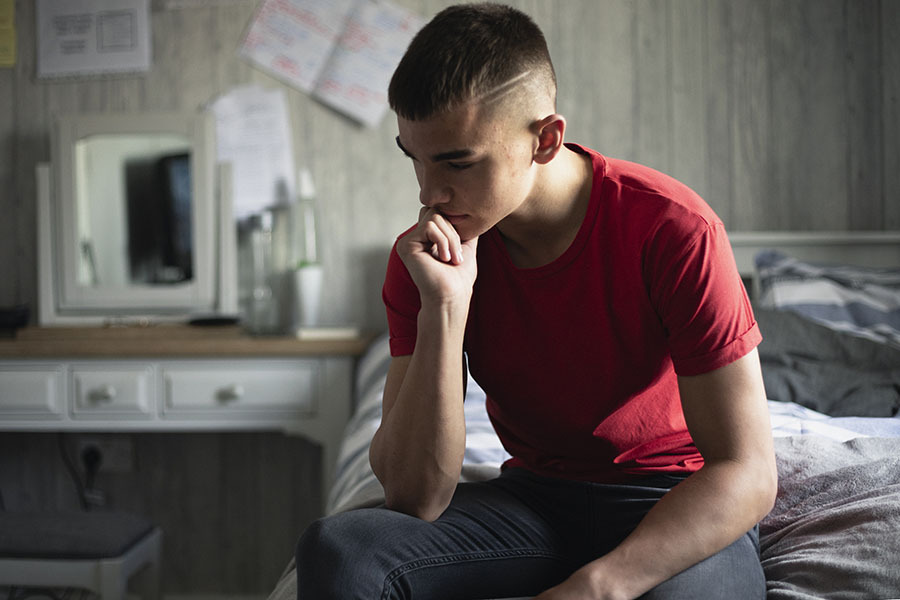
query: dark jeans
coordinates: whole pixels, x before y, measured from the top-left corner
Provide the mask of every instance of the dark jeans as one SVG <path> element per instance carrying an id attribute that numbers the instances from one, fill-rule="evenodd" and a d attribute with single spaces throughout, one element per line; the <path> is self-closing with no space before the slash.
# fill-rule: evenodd
<path id="1" fill-rule="evenodd" d="M 310 526 L 298 542 L 297 553 L 298 600 L 444 600 L 469 600 L 535 595 L 567 578 L 574 570 L 615 548 L 664 494 L 682 479 L 666 476 L 653 477 L 625 486 L 566 481 L 541 477 L 521 469 L 507 469 L 499 478 L 485 482 L 460 484 L 447 511 L 432 524 L 385 508 L 360 509 L 321 519 Z M 765 581 L 759 559 L 758 536 L 756 527 L 729 547 L 678 575 L 643 596 L 649 599 L 765 599 Z"/>

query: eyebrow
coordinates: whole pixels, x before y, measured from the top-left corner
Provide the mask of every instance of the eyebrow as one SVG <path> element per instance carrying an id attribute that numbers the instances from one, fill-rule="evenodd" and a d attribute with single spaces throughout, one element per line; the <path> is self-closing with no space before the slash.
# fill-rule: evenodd
<path id="1" fill-rule="evenodd" d="M 431 159 L 434 162 L 438 162 L 452 160 L 457 160 L 461 158 L 468 158 L 476 153 L 471 149 L 459 149 L 439 153 L 432 156 Z M 403 146 L 398 135 L 395 139 L 397 145 L 404 154 L 409 157 L 414 159 L 415 157 Z"/>

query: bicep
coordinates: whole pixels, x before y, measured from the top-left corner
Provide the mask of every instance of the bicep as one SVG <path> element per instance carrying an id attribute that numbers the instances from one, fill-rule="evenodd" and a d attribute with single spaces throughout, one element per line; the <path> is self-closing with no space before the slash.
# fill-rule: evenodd
<path id="1" fill-rule="evenodd" d="M 679 376 L 678 381 L 684 415 L 689 431 L 705 461 L 732 460 L 742 462 L 746 460 L 764 460 L 774 466 L 774 456 L 768 410 L 757 351 L 753 349 L 742 357 L 727 365 L 702 375 Z"/>

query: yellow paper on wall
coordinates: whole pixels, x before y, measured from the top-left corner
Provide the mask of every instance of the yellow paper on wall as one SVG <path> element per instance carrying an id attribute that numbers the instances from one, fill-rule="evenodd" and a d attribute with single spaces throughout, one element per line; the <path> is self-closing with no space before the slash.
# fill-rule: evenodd
<path id="1" fill-rule="evenodd" d="M 16 57 L 15 7 L 15 0 L 0 0 L 0 67 L 11 67 L 15 65 Z"/>
<path id="2" fill-rule="evenodd" d="M 8 30 L 0 30 L 0 67 L 11 67 L 15 66 L 16 56 L 16 41 L 15 30 L 10 29 Z"/>
<path id="3" fill-rule="evenodd" d="M 0 29 L 14 29 L 15 25 L 15 0 L 0 0 Z"/>

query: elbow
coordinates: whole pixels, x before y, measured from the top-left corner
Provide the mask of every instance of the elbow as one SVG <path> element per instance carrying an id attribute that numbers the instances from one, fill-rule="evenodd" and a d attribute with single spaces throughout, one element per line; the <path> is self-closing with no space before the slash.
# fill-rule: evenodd
<path id="1" fill-rule="evenodd" d="M 404 460 L 407 456 L 392 456 L 387 453 L 376 443 L 379 439 L 377 434 L 370 448 L 369 458 L 374 474 L 381 484 L 384 491 L 386 508 L 415 517 L 428 522 L 434 522 L 449 506 L 458 482 L 462 459 L 461 455 L 454 469 L 443 468 L 439 461 L 430 460 L 424 465 L 419 462 Z"/>
<path id="2" fill-rule="evenodd" d="M 420 478 L 413 484 L 404 483 L 391 476 L 387 470 L 374 469 L 377 478 L 381 484 L 385 495 L 385 508 L 415 517 L 428 522 L 433 522 L 445 511 L 451 500 L 455 486 L 437 485 L 438 484 L 424 485 Z"/>
<path id="3" fill-rule="evenodd" d="M 422 520 L 430 523 L 438 519 L 443 513 L 449 505 L 449 501 L 443 502 L 428 498 L 402 497 L 396 497 L 386 494 L 385 508 L 402 513 Z"/>
<path id="4" fill-rule="evenodd" d="M 384 485 L 385 495 L 385 508 L 412 516 L 427 522 L 432 522 L 438 519 L 448 507 L 455 491 L 455 486 L 438 485 L 424 486 L 420 484 L 413 488 L 409 486 L 398 486 Z"/>
<path id="5" fill-rule="evenodd" d="M 746 470 L 747 481 L 745 489 L 752 491 L 748 496 L 754 499 L 754 506 L 758 521 L 763 519 L 774 508 L 778 489 L 778 480 L 777 469 L 773 457 L 771 461 L 760 461 L 752 468 Z"/>
<path id="6" fill-rule="evenodd" d="M 778 476 L 773 456 L 772 460 L 757 458 L 743 460 L 709 461 L 704 468 L 710 468 L 710 474 L 717 472 L 723 476 L 722 483 L 729 482 L 722 490 L 728 490 L 724 495 L 729 498 L 728 514 L 739 518 L 742 524 L 751 526 L 762 520 L 773 508 L 776 500 L 778 488 Z"/>
<path id="7" fill-rule="evenodd" d="M 764 476 L 765 483 L 763 484 L 761 492 L 762 516 L 766 516 L 774 507 L 776 501 L 778 489 L 778 478 L 777 469 L 774 462 L 766 470 L 766 476 Z"/>

